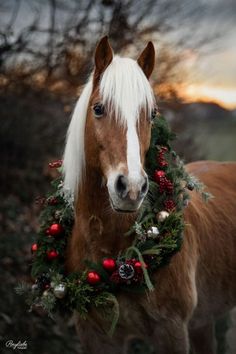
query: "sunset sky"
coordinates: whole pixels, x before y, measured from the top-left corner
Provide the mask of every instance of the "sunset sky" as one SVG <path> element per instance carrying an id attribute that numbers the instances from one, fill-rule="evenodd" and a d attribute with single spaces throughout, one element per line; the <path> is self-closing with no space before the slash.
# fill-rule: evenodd
<path id="1" fill-rule="evenodd" d="M 184 56 L 183 67 L 187 69 L 188 75 L 184 78 L 184 82 L 179 89 L 180 93 L 186 101 L 194 101 L 198 100 L 207 101 L 214 101 L 229 109 L 236 109 L 236 0 L 180 0 L 178 4 L 181 10 L 175 14 L 174 10 L 170 13 L 165 13 L 165 22 L 174 28 L 171 34 L 167 34 L 167 41 L 174 47 L 177 41 L 181 38 Z M 35 1 L 30 2 L 22 0 L 22 6 L 18 17 L 16 23 L 18 30 L 23 27 L 31 20 L 32 14 L 32 4 L 40 4 Z M 156 10 L 149 13 L 146 18 L 146 21 L 153 20 L 158 14 L 161 19 L 162 14 L 158 13 L 162 0 L 156 1 Z M 14 0 L 2 0 L 7 4 L 5 14 L 1 18 L 0 27 L 5 20 L 7 23 L 7 15 L 11 8 L 15 2 Z M 47 24 L 48 19 L 47 5 L 42 7 L 41 25 Z M 176 0 L 164 0 L 173 10 L 176 6 Z M 158 40 L 156 46 L 158 50 Z M 63 20 L 63 11 L 61 17 Z M 43 4 L 47 4 L 46 0 Z M 187 39 L 185 43 L 185 35 Z"/>
<path id="2" fill-rule="evenodd" d="M 186 64 L 188 66 L 190 75 L 181 91 L 188 101 L 197 100 L 207 101 L 212 100 L 229 109 L 236 109 L 236 1 L 232 0 L 204 0 L 196 2 L 203 2 L 207 3 L 208 12 L 202 13 L 202 31 L 206 33 L 216 34 L 215 38 L 212 42 L 206 43 L 207 50 L 197 55 L 194 51 L 189 53 Z"/>
<path id="3" fill-rule="evenodd" d="M 199 57 L 199 58 L 187 60 L 190 71 L 190 76 L 186 83 L 180 90 L 182 94 L 186 99 L 188 101 L 193 101 L 198 100 L 207 101 L 212 100 L 229 109 L 236 109 L 236 32 L 236 24 L 235 26 L 235 32 L 227 43 L 228 48 L 223 48 L 215 51 L 209 55 Z"/>

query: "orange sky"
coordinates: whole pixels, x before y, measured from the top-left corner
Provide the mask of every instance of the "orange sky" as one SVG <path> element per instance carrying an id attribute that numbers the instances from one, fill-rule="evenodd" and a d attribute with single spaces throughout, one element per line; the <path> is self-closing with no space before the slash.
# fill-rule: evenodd
<path id="1" fill-rule="evenodd" d="M 185 86 L 181 88 L 181 95 L 186 102 L 200 101 L 209 102 L 215 102 L 227 109 L 236 109 L 236 88 L 230 88 L 221 86 L 213 85 L 209 85 L 202 83 L 204 84 L 190 84 Z"/>
<path id="2" fill-rule="evenodd" d="M 187 74 L 185 83 L 180 88 L 180 95 L 188 102 L 196 101 L 215 102 L 227 109 L 236 109 L 236 48 L 233 44 L 235 41 L 235 31 L 229 29 L 224 36 L 219 38 L 218 46 L 209 49 L 209 51 L 205 53 L 201 53 L 196 50 L 185 50 L 184 54 L 185 60 L 183 65 L 186 69 Z"/>

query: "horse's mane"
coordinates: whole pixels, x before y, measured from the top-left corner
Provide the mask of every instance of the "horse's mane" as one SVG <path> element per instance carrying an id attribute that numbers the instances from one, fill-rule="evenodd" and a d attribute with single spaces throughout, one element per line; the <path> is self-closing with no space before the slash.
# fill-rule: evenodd
<path id="1" fill-rule="evenodd" d="M 154 97 L 153 92 L 148 80 L 140 67 L 136 61 L 128 58 L 122 58 L 115 56 L 112 61 L 103 74 L 100 83 L 99 91 L 102 98 L 102 102 L 106 105 L 108 111 L 114 111 L 117 122 L 126 127 L 131 123 L 137 121 L 140 114 L 141 109 L 145 108 L 146 114 L 150 115 L 154 105 Z M 75 196 L 77 192 L 83 176 L 85 161 L 84 136 L 86 118 L 88 106 L 93 87 L 92 76 L 84 88 L 75 108 L 68 131 L 63 161 L 64 181 L 64 189 Z"/>
<path id="2" fill-rule="evenodd" d="M 92 81 L 90 80 L 86 85 L 83 90 L 79 99 L 75 107 L 69 127 L 67 133 L 67 137 L 63 160 L 64 187 L 65 193 L 74 196 L 76 191 L 83 176 L 83 167 L 85 163 L 84 142 L 84 134 L 87 112 L 89 101 L 92 91 Z"/>

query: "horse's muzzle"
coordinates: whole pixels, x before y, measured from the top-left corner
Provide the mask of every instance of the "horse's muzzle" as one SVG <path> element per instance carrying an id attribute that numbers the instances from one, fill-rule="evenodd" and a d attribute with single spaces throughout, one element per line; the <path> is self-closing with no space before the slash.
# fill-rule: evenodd
<path id="1" fill-rule="evenodd" d="M 115 180 L 114 185 L 114 189 L 109 191 L 110 198 L 110 202 L 113 209 L 118 212 L 134 212 L 138 210 L 143 200 L 147 193 L 148 189 L 148 179 L 146 175 L 143 176 L 141 175 L 138 180 L 134 183 L 130 181 L 127 176 L 120 174 Z"/>

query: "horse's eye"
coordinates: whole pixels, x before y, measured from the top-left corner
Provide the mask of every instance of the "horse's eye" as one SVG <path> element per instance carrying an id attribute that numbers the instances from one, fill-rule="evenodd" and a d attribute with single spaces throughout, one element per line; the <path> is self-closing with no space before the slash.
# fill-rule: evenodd
<path id="1" fill-rule="evenodd" d="M 102 104 L 98 103 L 97 103 L 93 106 L 94 116 L 97 118 L 101 118 L 103 116 L 104 112 L 104 106 Z"/>
<path id="2" fill-rule="evenodd" d="M 152 111 L 150 120 L 152 121 L 156 118 L 158 110 L 157 112 L 157 108 L 154 108 Z"/>

